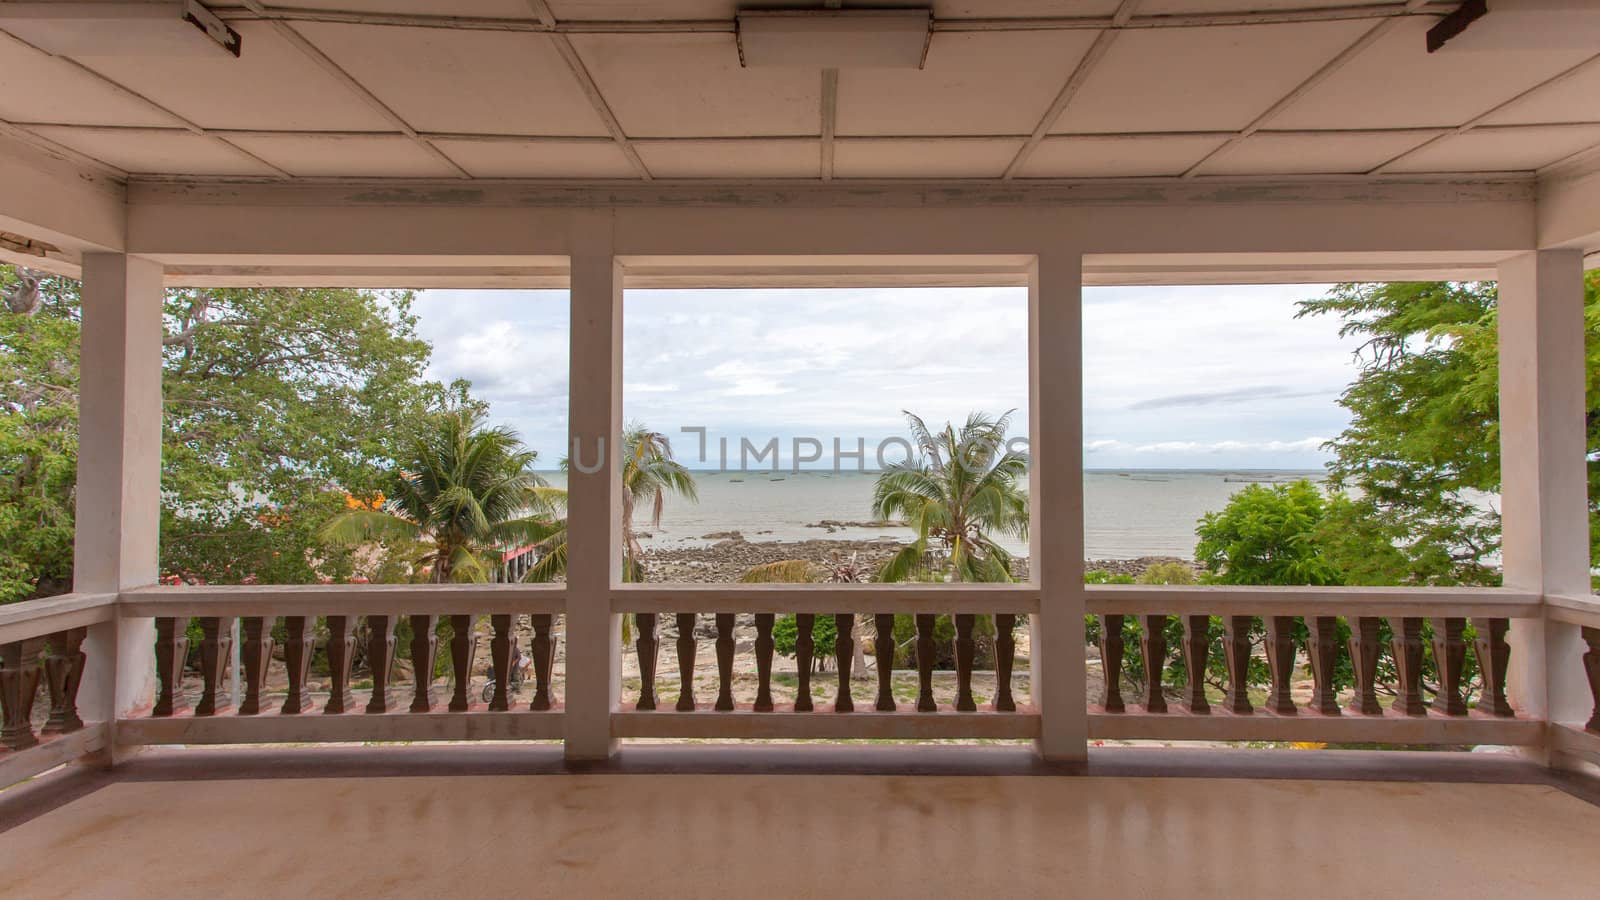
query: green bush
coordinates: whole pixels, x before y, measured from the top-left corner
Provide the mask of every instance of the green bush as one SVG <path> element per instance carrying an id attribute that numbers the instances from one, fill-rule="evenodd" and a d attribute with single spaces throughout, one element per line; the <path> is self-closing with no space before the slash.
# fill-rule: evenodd
<path id="1" fill-rule="evenodd" d="M 819 614 L 814 617 L 813 636 L 814 645 L 813 656 L 813 667 L 815 671 L 825 671 L 834 657 L 837 647 L 838 633 L 833 615 Z M 774 625 L 773 636 L 776 652 L 790 658 L 796 657 L 799 632 L 796 618 L 793 614 L 777 617 Z"/>

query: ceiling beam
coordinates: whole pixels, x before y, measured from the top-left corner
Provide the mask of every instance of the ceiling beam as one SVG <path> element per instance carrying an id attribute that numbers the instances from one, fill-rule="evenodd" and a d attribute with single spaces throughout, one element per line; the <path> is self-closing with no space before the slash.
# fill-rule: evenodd
<path id="1" fill-rule="evenodd" d="M 246 158 L 261 166 L 278 178 L 289 179 L 291 174 L 226 139 L 213 134 L 203 127 L 168 108 L 70 57 L 54 55 L 7 32 L 0 31 L 1 36 L 37 53 L 57 59 L 77 69 L 121 95 L 178 123 L 182 130 L 212 141 L 232 153 Z M 119 168 L 106 161 L 85 154 L 77 153 L 105 167 L 120 172 Z M 36 140 L 48 140 L 35 135 Z"/>
<path id="2" fill-rule="evenodd" d="M 1063 86 L 1034 129 L 1002 174 L 1002 180 L 1008 180 L 1014 177 L 1041 143 L 1085 82 L 1093 68 L 1109 50 L 1117 35 L 1114 29 L 1124 24 L 1131 18 L 1139 0 L 1122 0 L 1111 20 L 1110 27 L 1099 32 L 1091 45 L 1070 74 Z"/>
<path id="3" fill-rule="evenodd" d="M 551 41 L 621 152 L 643 180 L 650 181 L 653 176 L 633 146 L 577 51 L 564 33 L 550 33 Z M 544 0 L 525 0 L 532 14 L 542 26 L 553 32 L 559 23 Z"/>
<path id="4" fill-rule="evenodd" d="M 1205 165 L 1226 155 L 1317 86 L 1330 77 L 1395 27 L 1402 19 L 1391 16 L 1369 29 L 1332 59 L 1276 102 L 1233 137 L 1189 168 L 1181 177 L 1190 178 L 1197 176 Z M 1429 0 L 1407 0 L 1403 7 L 1408 11 L 1417 11 L 1428 5 Z"/>
<path id="5" fill-rule="evenodd" d="M 839 76 L 839 70 L 830 68 L 822 70 L 821 78 L 820 131 L 821 136 L 820 151 L 820 177 L 826 182 L 834 177 L 835 140 L 837 123 L 837 107 Z"/>
<path id="6" fill-rule="evenodd" d="M 1042 16 L 935 18 L 932 30 L 953 32 L 998 31 L 1082 30 L 1222 27 L 1421 16 L 1444 17 L 1458 5 L 1450 0 L 1424 0 L 1418 5 L 1400 2 L 1377 4 L 1335 3 L 1313 9 L 1259 10 L 1249 8 L 1248 0 L 1241 0 L 1241 10 L 1198 13 L 1136 16 L 1113 26 L 1114 16 Z M 213 8 L 223 20 L 258 19 L 423 28 L 577 34 L 702 33 L 735 33 L 734 19 L 585 20 L 564 22 L 510 18 L 325 10 L 277 7 L 244 1 L 247 8 Z"/>
<path id="7" fill-rule="evenodd" d="M 1537 92 L 1574 77 L 1600 64 L 1600 52 L 1577 64 L 1529 88 L 1460 125 L 1417 146 L 1409 149 L 1387 160 L 1370 170 L 1369 174 L 1383 174 L 1400 161 L 1422 150 L 1448 138 L 1475 130 L 1482 130 L 1489 127 L 1482 124 L 1490 117 L 1518 103 Z M 1559 165 L 1572 157 L 1570 156 L 1551 164 Z"/>
<path id="8" fill-rule="evenodd" d="M 278 34 L 327 73 L 342 84 L 381 116 L 389 121 L 421 150 L 441 163 L 461 178 L 470 179 L 471 175 L 430 141 L 422 138 L 408 122 L 290 25 L 282 21 L 271 21 L 271 25 Z M 261 5 L 253 0 L 243 0 L 250 6 L 261 10 Z"/>

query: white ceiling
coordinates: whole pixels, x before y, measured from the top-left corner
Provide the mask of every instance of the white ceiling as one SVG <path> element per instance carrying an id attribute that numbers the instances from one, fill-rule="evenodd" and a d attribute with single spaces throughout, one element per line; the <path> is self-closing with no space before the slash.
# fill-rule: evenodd
<path id="1" fill-rule="evenodd" d="M 7 32 L 0 35 L 0 126 L 130 175 L 270 178 L 805 179 L 993 179 L 1349 175 L 1536 171 L 1600 148 L 1600 53 L 1563 48 L 1425 53 L 1423 33 L 1458 4 L 1444 0 L 932 0 L 936 25 L 922 70 L 741 68 L 733 29 L 737 8 L 796 4 L 726 0 L 287 0 L 212 6 L 243 35 L 243 54 L 51 56 Z"/>

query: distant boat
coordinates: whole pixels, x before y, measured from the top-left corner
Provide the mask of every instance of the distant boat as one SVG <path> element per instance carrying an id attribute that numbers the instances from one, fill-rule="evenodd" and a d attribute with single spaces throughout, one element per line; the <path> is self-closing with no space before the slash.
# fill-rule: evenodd
<path id="1" fill-rule="evenodd" d="M 741 478 L 732 478 L 729 483 L 741 483 L 745 480 Z"/>
<path id="2" fill-rule="evenodd" d="M 769 479 L 769 481 L 778 482 L 785 481 L 786 479 L 782 477 L 774 477 Z"/>

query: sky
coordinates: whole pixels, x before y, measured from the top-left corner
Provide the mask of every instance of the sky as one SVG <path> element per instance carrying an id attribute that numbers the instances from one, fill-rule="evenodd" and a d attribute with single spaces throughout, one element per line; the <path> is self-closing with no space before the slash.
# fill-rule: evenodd
<path id="1" fill-rule="evenodd" d="M 913 411 L 935 426 L 979 410 L 997 415 L 1014 409 L 1011 434 L 1027 435 L 1026 290 L 1019 288 L 629 291 L 624 300 L 624 417 L 669 435 L 679 458 L 692 468 L 720 468 L 725 438 L 728 467 L 739 467 L 742 440 L 749 468 L 769 469 L 771 456 L 756 458 L 776 437 L 780 468 L 790 468 L 796 455 L 818 458 L 806 466 L 832 466 L 835 439 L 844 455 L 866 446 L 865 467 L 904 458 L 904 447 L 886 439 L 907 434 L 902 410 Z M 1342 430 L 1348 417 L 1335 400 L 1357 373 L 1352 356 L 1356 341 L 1339 337 L 1337 318 L 1294 319 L 1295 302 L 1325 294 L 1326 285 L 1085 288 L 1084 323 L 1085 466 L 1089 468 L 1320 468 L 1328 455 L 1319 446 Z M 475 395 L 490 402 L 492 419 L 515 428 L 541 456 L 540 468 L 554 467 L 566 443 L 567 299 L 565 291 L 430 291 L 418 296 L 419 332 L 435 346 L 428 377 L 470 379 Z M 864 464 L 841 454 L 836 462 L 845 469 Z"/>

